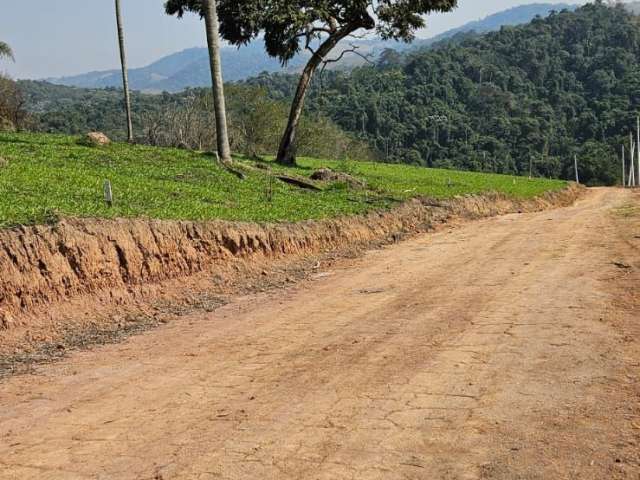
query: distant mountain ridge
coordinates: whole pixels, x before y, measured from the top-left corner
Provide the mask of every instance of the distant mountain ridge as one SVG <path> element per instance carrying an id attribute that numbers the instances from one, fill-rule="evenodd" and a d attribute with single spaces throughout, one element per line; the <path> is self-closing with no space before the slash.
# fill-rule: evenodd
<path id="1" fill-rule="evenodd" d="M 198 87 L 210 84 L 210 77 L 208 59 L 208 52 L 206 48 L 194 47 L 167 56 L 145 67 L 128 70 L 131 85 L 134 90 L 147 91 L 178 91 L 188 87 Z M 256 75 L 264 71 L 274 72 L 282 69 L 279 61 L 267 56 L 260 43 L 256 42 L 240 49 L 230 47 L 222 48 L 222 59 L 225 77 L 226 81 L 236 81 Z M 98 88 L 117 87 L 121 86 L 121 74 L 119 70 L 93 72 L 67 77 L 47 79 L 50 83 L 85 88 Z M 295 61 L 290 64 L 292 68 L 297 65 Z"/>
<path id="2" fill-rule="evenodd" d="M 210 85 L 210 75 L 206 48 L 195 47 L 167 56 L 145 67 L 129 70 L 131 89 L 149 92 L 177 92 L 189 87 L 200 87 Z M 553 11 L 559 11 L 564 9 L 575 10 L 578 6 L 563 3 L 553 4 L 543 4 L 535 3 L 512 8 L 448 31 L 429 39 L 419 40 L 409 45 L 391 41 L 371 40 L 361 40 L 354 42 L 360 48 L 360 52 L 375 57 L 386 48 L 401 50 L 428 48 L 452 38 L 462 33 L 475 32 L 480 34 L 499 29 L 503 26 L 511 26 L 527 23 L 537 16 L 546 17 Z M 225 81 L 239 81 L 256 76 L 263 72 L 272 73 L 282 71 L 291 73 L 300 70 L 306 61 L 308 55 L 302 54 L 293 59 L 285 68 L 277 59 L 271 58 L 265 52 L 262 42 L 256 41 L 242 48 L 228 47 L 222 49 L 222 59 Z M 54 84 L 87 88 L 99 88 L 118 87 L 122 84 L 120 70 L 109 70 L 46 80 Z M 347 69 L 362 64 L 363 60 L 359 57 L 352 56 L 336 67 Z"/>
<path id="3" fill-rule="evenodd" d="M 460 27 L 454 28 L 428 39 L 416 41 L 414 44 L 416 48 L 424 48 L 441 42 L 454 37 L 460 34 L 474 32 L 478 34 L 482 34 L 498 30 L 504 26 L 515 26 L 528 23 L 537 16 L 544 17 L 548 16 L 554 11 L 558 11 L 566 10 L 575 11 L 579 5 L 563 3 L 550 4 L 538 3 L 532 3 L 511 8 L 488 16 L 483 19 L 467 23 Z"/>

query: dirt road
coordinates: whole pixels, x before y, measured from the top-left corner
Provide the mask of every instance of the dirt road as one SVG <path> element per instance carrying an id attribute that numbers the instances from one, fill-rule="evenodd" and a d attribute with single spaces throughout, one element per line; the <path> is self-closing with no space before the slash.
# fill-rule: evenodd
<path id="1" fill-rule="evenodd" d="M 13 377 L 0 383 L 0 478 L 5 479 L 558 479 L 640 479 L 640 197 L 624 190 L 592 190 L 573 207 L 535 214 L 510 215 L 427 235 L 381 250 L 287 290 L 239 299 L 215 312 L 194 315 L 122 343 L 76 354 L 62 362 L 38 368 L 35 375 Z"/>

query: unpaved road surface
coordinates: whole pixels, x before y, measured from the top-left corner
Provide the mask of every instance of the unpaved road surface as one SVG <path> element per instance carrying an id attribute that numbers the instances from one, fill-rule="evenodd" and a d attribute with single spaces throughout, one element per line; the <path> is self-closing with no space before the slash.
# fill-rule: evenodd
<path id="1" fill-rule="evenodd" d="M 64 361 L 36 368 L 35 374 L 11 377 L 0 383 L 0 478 L 5 479 L 516 479 L 640 479 L 640 253 L 640 196 L 621 190 L 590 190 L 575 206 L 548 212 L 500 217 L 417 238 L 376 252 L 285 291 L 241 298 L 215 312 L 193 315 L 122 343 L 73 354 Z"/>

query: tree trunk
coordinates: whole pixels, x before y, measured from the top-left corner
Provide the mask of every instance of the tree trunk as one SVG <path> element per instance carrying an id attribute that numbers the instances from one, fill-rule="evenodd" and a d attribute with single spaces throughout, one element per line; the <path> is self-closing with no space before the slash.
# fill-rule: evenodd
<path id="1" fill-rule="evenodd" d="M 341 30 L 329 36 L 312 56 L 302 72 L 293 101 L 286 129 L 284 134 L 281 140 L 277 157 L 277 163 L 282 165 L 293 166 L 296 162 L 296 141 L 298 125 L 302 114 L 306 95 L 313 76 L 317 69 L 329 53 L 341 40 L 345 38 L 358 28 L 353 27 Z"/>
<path id="2" fill-rule="evenodd" d="M 120 0 L 115 0 L 116 17 L 121 63 L 123 81 L 124 97 L 127 121 L 127 127 L 128 141 L 132 143 L 134 139 L 133 130 L 131 108 L 131 103 L 129 85 L 127 66 L 125 43 L 123 24 L 121 12 Z"/>
<path id="3" fill-rule="evenodd" d="M 217 148 L 220 159 L 224 162 L 231 162 L 232 160 L 228 136 L 225 99 L 220 54 L 219 24 L 218 20 L 216 0 L 203 0 L 204 13 L 209 53 L 213 96 L 216 124 Z"/>

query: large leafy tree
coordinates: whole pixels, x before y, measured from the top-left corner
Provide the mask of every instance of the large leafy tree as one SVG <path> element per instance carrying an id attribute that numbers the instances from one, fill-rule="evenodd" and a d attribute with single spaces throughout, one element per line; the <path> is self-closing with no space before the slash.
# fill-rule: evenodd
<path id="1" fill-rule="evenodd" d="M 12 59 L 14 58 L 12 49 L 11 48 L 7 43 L 0 41 L 0 58 L 7 58 Z"/>
<path id="2" fill-rule="evenodd" d="M 305 97 L 314 74 L 323 63 L 331 61 L 330 54 L 339 43 L 351 36 L 367 32 L 377 32 L 382 38 L 412 41 L 415 30 L 424 26 L 424 15 L 434 12 L 444 12 L 453 9 L 458 0 L 235 0 L 219 0 L 219 12 L 222 38 L 235 45 L 243 45 L 263 34 L 267 53 L 285 63 L 304 50 L 311 52 L 311 56 L 302 73 L 293 99 L 286 129 L 280 144 L 277 158 L 279 163 L 288 165 L 295 164 L 297 130 L 304 106 Z M 166 12 L 181 15 L 186 11 L 203 12 L 204 0 L 167 0 Z"/>
<path id="3" fill-rule="evenodd" d="M 176 14 L 181 18 L 187 10 L 199 13 L 205 22 L 210 64 L 216 125 L 216 131 L 217 149 L 221 160 L 226 163 L 232 161 L 228 132 L 226 109 L 224 93 L 224 87 L 221 64 L 220 49 L 219 20 L 217 10 L 217 0 L 199 0 L 197 3 L 197 8 L 176 8 L 175 2 L 170 1 L 166 2 L 165 7 L 167 13 L 171 15 Z"/>

